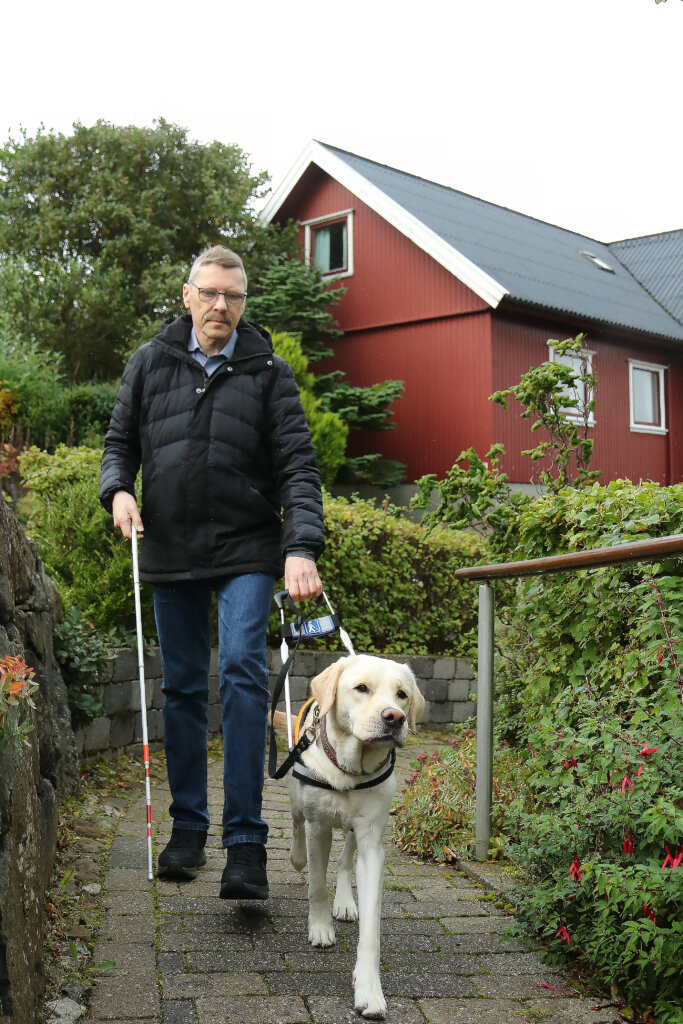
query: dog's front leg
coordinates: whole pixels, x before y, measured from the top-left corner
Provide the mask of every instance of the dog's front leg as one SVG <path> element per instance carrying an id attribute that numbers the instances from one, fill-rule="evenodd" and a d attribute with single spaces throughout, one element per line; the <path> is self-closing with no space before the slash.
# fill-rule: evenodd
<path id="1" fill-rule="evenodd" d="M 353 860 L 356 849 L 356 840 L 354 831 L 351 829 L 346 832 L 344 847 L 338 863 L 337 881 L 333 909 L 333 915 L 335 919 L 353 921 L 358 920 L 358 912 L 352 889 Z"/>
<path id="2" fill-rule="evenodd" d="M 309 898 L 308 939 L 313 946 L 328 946 L 335 943 L 335 934 L 330 907 L 326 881 L 326 877 L 332 838 L 332 829 L 323 823 L 305 821 L 306 841 L 309 877 Z"/>
<path id="3" fill-rule="evenodd" d="M 386 1015 L 386 1003 L 380 982 L 380 933 L 384 854 L 382 843 L 382 829 L 371 828 L 368 832 L 357 834 L 358 852 L 357 876 L 359 918 L 359 936 L 356 965 L 353 973 L 354 985 L 354 1002 L 356 1011 L 369 1019 L 383 1019 Z"/>

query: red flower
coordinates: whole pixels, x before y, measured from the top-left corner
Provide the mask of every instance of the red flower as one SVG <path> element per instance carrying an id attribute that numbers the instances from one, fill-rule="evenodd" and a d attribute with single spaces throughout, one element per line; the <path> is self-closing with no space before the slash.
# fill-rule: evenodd
<path id="1" fill-rule="evenodd" d="M 621 786 L 621 790 L 622 794 L 623 794 L 627 786 L 633 793 L 633 786 L 628 776 L 624 776 L 622 782 Z"/>
<path id="2" fill-rule="evenodd" d="M 562 941 L 566 941 L 569 946 L 570 942 L 570 936 L 565 926 L 561 926 L 556 933 L 556 937 L 559 937 Z"/>
<path id="3" fill-rule="evenodd" d="M 640 775 L 642 773 L 643 769 L 643 765 L 641 764 L 639 767 L 639 768 L 635 774 L 636 777 Z"/>
<path id="4" fill-rule="evenodd" d="M 649 919 L 656 923 L 656 918 L 653 910 L 646 904 L 644 904 L 643 909 L 643 916 Z"/>
<path id="5" fill-rule="evenodd" d="M 624 853 L 628 854 L 629 857 L 632 857 L 633 853 L 633 845 L 632 834 L 629 829 L 628 833 L 624 832 Z"/>
<path id="6" fill-rule="evenodd" d="M 666 853 L 666 857 L 662 865 L 660 870 L 664 870 L 670 863 L 673 869 L 674 861 L 669 851 L 669 847 L 665 845 Z"/>
<path id="7" fill-rule="evenodd" d="M 661 663 L 664 657 L 664 655 L 663 653 L 659 653 L 657 657 L 658 664 L 659 663 Z"/>
<path id="8" fill-rule="evenodd" d="M 642 755 L 650 755 L 657 752 L 658 748 L 654 748 L 648 747 L 646 743 L 639 752 Z"/>
<path id="9" fill-rule="evenodd" d="M 569 876 L 574 878 L 574 880 L 577 884 L 582 880 L 581 865 L 576 854 L 574 859 L 569 868 Z"/>

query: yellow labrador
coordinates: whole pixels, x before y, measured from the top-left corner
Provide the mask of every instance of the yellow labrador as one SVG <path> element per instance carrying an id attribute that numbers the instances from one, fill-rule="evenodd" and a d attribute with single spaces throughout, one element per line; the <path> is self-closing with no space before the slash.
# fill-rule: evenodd
<path id="1" fill-rule="evenodd" d="M 336 941 L 332 917 L 342 920 L 359 920 L 359 938 L 354 973 L 354 1003 L 357 1012 L 370 1019 L 383 1019 L 387 1011 L 380 979 L 380 924 L 384 855 L 382 840 L 396 786 L 393 765 L 395 748 L 403 745 L 409 729 L 414 729 L 425 703 L 408 666 L 377 657 L 361 655 L 342 658 L 311 681 L 312 699 L 299 726 L 316 737 L 289 775 L 293 832 L 290 860 L 298 871 L 308 863 L 309 881 L 308 939 L 313 946 L 330 946 Z M 346 832 L 345 844 L 339 860 L 335 898 L 331 912 L 327 891 L 326 878 L 333 826 Z M 353 857 L 358 850 L 357 874 L 358 908 L 352 892 Z M 287 718 L 276 712 L 274 724 L 281 729 Z"/>

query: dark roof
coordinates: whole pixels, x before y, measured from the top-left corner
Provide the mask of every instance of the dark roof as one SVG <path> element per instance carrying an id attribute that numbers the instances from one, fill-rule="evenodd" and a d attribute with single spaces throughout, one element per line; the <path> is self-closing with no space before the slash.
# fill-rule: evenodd
<path id="1" fill-rule="evenodd" d="M 508 291 L 507 300 L 566 313 L 581 319 L 618 326 L 661 337 L 683 341 L 683 325 L 653 299 L 646 288 L 636 279 L 618 250 L 598 241 L 325 144 L 320 144 L 433 231 L 445 242 L 478 266 Z M 602 269 L 587 253 L 613 269 Z"/>
<path id="2" fill-rule="evenodd" d="M 611 243 L 610 248 L 658 302 L 662 304 L 679 322 L 683 323 L 683 229 L 663 233 L 639 237 Z"/>

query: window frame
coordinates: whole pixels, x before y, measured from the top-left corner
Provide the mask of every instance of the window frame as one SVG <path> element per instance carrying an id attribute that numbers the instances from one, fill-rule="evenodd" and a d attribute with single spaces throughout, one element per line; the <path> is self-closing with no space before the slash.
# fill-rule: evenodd
<path id="1" fill-rule="evenodd" d="M 636 359 L 628 359 L 629 371 L 629 410 L 630 428 L 632 432 L 662 435 L 669 433 L 666 424 L 666 401 L 665 372 L 668 368 L 668 364 L 656 364 Z M 644 370 L 657 374 L 658 380 L 658 392 L 660 416 L 660 425 L 642 423 L 635 420 L 633 373 L 634 369 Z"/>
<path id="2" fill-rule="evenodd" d="M 586 421 L 583 415 L 577 410 L 562 408 L 561 413 L 574 423 L 582 424 L 585 422 L 588 427 L 593 428 L 596 424 L 595 408 L 590 412 Z M 583 348 L 579 350 L 573 350 L 564 355 L 574 355 L 586 359 L 587 373 L 593 374 L 593 358 L 596 354 L 595 350 Z M 554 346 L 549 346 L 550 354 L 550 362 L 562 363 L 562 356 L 558 354 Z M 588 396 L 584 395 L 584 403 L 589 402 L 595 398 L 595 394 L 593 388 Z"/>
<path id="3" fill-rule="evenodd" d="M 345 269 L 321 272 L 322 277 L 327 280 L 331 280 L 353 276 L 354 272 L 353 231 L 353 209 L 347 209 L 323 216 L 302 221 L 301 225 L 304 229 L 304 252 L 306 265 L 315 265 L 313 261 L 313 234 L 316 229 L 339 222 L 346 222 L 346 246 L 347 264 Z"/>

